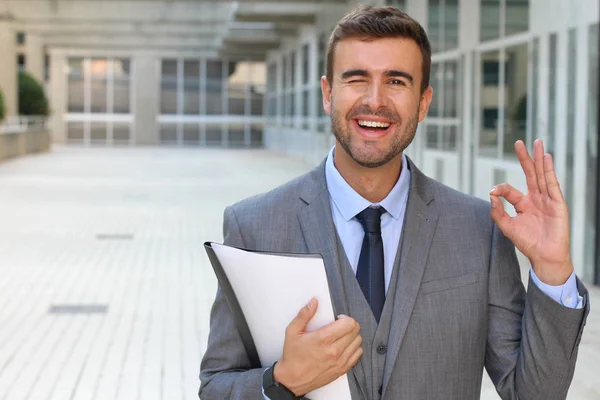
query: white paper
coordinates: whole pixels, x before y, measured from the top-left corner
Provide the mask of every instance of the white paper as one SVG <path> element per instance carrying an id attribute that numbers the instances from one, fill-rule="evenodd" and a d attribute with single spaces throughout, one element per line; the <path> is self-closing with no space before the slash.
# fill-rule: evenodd
<path id="1" fill-rule="evenodd" d="M 250 252 L 231 247 L 213 243 L 212 247 L 226 274 L 235 293 L 249 327 L 262 365 L 266 367 L 270 366 L 282 357 L 286 327 L 303 307 L 314 297 L 319 301 L 316 313 L 307 325 L 307 331 L 312 331 L 335 321 L 324 264 L 321 257 L 293 256 Z M 329 384 L 305 395 L 312 400 L 352 400 L 346 373 L 345 374 Z"/>

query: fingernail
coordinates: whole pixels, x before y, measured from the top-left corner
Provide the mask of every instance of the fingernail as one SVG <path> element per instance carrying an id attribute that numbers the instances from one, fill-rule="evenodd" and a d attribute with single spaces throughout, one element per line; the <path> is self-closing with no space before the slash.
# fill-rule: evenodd
<path id="1" fill-rule="evenodd" d="M 493 198 L 491 196 L 490 198 L 491 206 L 492 208 L 496 208 L 496 205 Z"/>
<path id="2" fill-rule="evenodd" d="M 491 194 L 496 191 L 497 187 L 495 186 L 490 190 L 490 194 Z"/>
<path id="3" fill-rule="evenodd" d="M 311 308 L 312 298 L 306 306 L 309 311 Z"/>

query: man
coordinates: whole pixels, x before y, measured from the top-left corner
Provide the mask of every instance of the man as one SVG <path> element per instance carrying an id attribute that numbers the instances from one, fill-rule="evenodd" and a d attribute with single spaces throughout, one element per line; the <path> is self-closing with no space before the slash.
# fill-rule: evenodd
<path id="1" fill-rule="evenodd" d="M 413 140 L 418 123 L 425 118 L 433 93 L 429 86 L 430 46 L 422 26 L 395 8 L 361 7 L 341 19 L 331 36 L 327 56 L 327 74 L 321 81 L 324 108 L 331 117 L 336 143 L 326 160 L 313 171 L 266 194 L 247 199 L 226 209 L 224 217 L 225 244 L 264 251 L 316 253 L 323 254 L 335 310 L 341 316 L 333 323 L 311 333 L 304 330 L 319 304 L 313 299 L 287 327 L 282 358 L 271 369 L 252 368 L 220 289 L 212 310 L 210 339 L 201 367 L 201 399 L 293 399 L 348 374 L 353 399 L 479 399 L 484 366 L 503 399 L 564 399 L 573 375 L 578 346 L 589 307 L 587 291 L 574 274 L 570 257 L 568 211 L 557 181 L 550 155 L 544 155 L 542 142 L 535 142 L 533 160 L 521 141 L 514 147 L 527 179 L 527 195 L 504 183 L 491 190 L 491 204 L 455 191 L 423 175 L 402 152 Z M 528 257 L 532 265 L 529 290 L 525 293 L 513 244 Z M 518 213 L 513 219 L 504 211 L 500 196 L 515 206 Z"/>

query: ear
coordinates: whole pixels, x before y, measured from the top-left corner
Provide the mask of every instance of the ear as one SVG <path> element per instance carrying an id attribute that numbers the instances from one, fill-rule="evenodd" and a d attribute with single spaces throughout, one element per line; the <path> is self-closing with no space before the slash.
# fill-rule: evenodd
<path id="1" fill-rule="evenodd" d="M 327 76 L 322 76 L 321 79 L 321 83 L 322 97 L 323 107 L 327 115 L 331 115 L 331 87 L 329 82 L 326 77 Z"/>
<path id="2" fill-rule="evenodd" d="M 431 103 L 433 95 L 433 90 L 431 86 L 428 86 L 421 96 L 419 108 L 419 122 L 423 121 L 427 115 L 429 107 Z"/>

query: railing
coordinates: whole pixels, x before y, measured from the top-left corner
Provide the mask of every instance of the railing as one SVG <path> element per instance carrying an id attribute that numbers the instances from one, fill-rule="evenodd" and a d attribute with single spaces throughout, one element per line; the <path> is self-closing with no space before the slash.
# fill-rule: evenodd
<path id="1" fill-rule="evenodd" d="M 8 116 L 0 125 L 0 134 L 7 134 L 25 132 L 29 130 L 43 130 L 47 128 L 48 121 L 47 117 L 41 116 Z"/>

